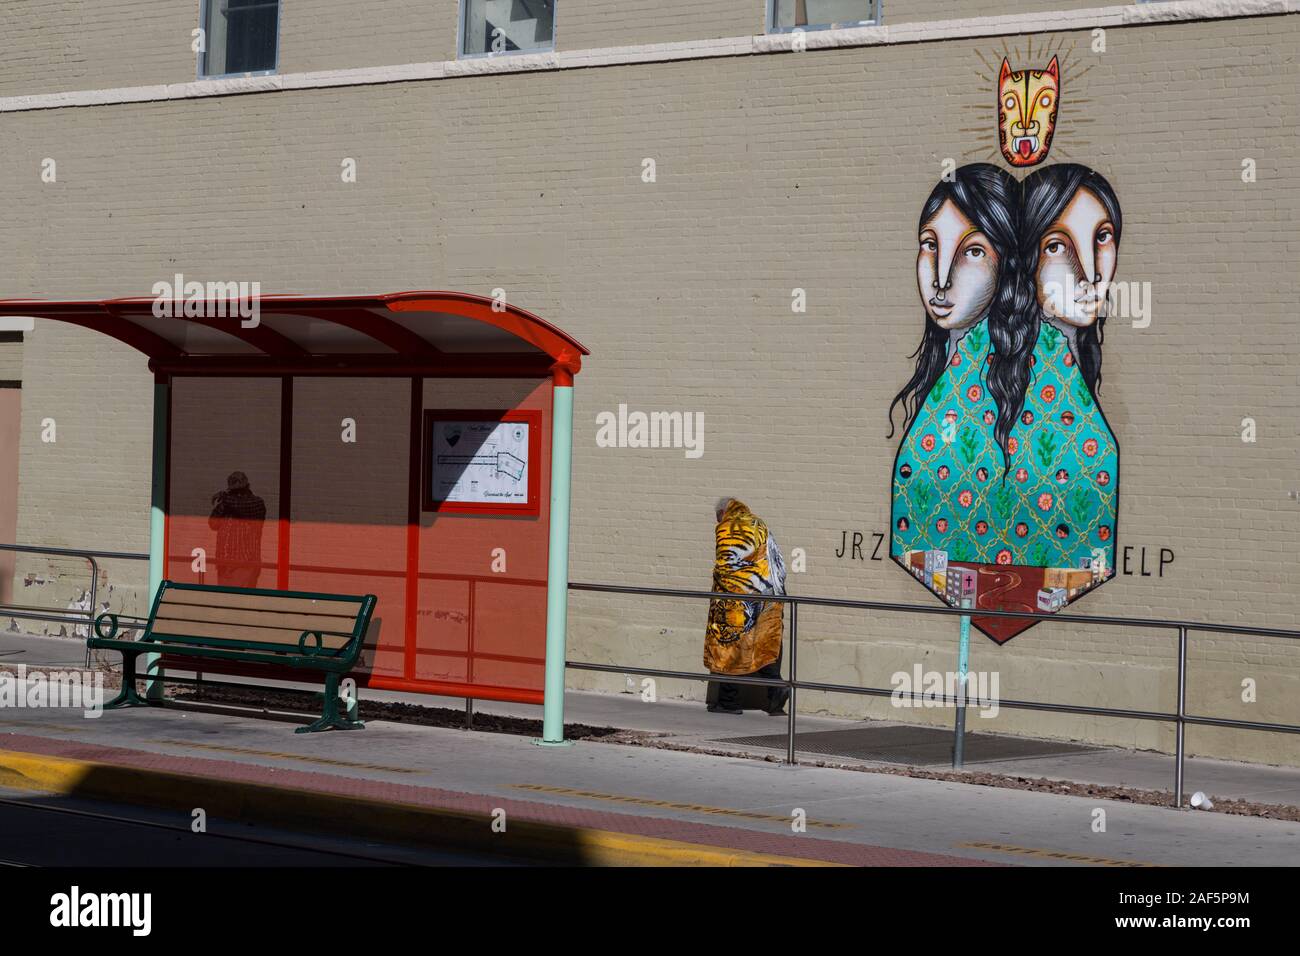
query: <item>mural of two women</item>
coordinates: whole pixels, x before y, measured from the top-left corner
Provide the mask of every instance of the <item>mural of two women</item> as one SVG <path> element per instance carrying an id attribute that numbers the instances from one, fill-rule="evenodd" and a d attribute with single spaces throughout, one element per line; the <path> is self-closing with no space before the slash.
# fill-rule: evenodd
<path id="1" fill-rule="evenodd" d="M 951 604 L 991 610 L 1057 610 L 1113 575 L 1118 507 L 1118 445 L 1098 403 L 1108 291 L 1115 274 L 1122 223 L 1118 199 L 1106 179 L 1086 166 L 1061 162 L 1035 171 L 1022 181 L 990 164 L 965 165 L 933 189 L 922 210 L 918 231 L 917 280 L 926 315 L 914 373 L 890 406 L 890 420 L 901 409 L 904 433 L 893 468 L 890 557 Z M 1000 644 L 1032 625 L 1032 620 L 974 616 L 973 623 Z"/>

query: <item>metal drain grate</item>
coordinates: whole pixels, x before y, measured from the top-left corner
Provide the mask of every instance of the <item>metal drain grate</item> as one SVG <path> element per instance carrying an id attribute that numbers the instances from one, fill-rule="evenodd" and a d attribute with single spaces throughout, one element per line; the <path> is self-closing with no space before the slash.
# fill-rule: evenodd
<path id="1" fill-rule="evenodd" d="M 899 726 L 872 726 L 845 730 L 796 733 L 796 751 L 834 757 L 917 766 L 950 765 L 952 760 L 953 730 L 942 728 Z M 1030 758 L 1072 755 L 1100 752 L 1102 748 L 1029 738 L 968 732 L 965 736 L 965 763 L 982 763 Z M 718 743 L 785 751 L 788 739 L 784 734 L 717 739 Z"/>

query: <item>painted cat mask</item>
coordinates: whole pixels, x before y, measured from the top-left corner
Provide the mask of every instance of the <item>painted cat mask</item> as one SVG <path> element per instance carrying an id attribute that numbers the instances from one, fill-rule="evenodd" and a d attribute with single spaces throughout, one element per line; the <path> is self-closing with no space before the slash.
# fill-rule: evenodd
<path id="1" fill-rule="evenodd" d="M 1002 62 L 999 78 L 998 108 L 999 112 L 999 146 L 1004 157 L 1013 167 L 1027 167 L 1037 165 L 1047 157 L 1054 133 L 1060 97 L 1060 83 L 1058 59 L 1054 56 L 1046 69 L 1013 71 L 1005 57 Z"/>

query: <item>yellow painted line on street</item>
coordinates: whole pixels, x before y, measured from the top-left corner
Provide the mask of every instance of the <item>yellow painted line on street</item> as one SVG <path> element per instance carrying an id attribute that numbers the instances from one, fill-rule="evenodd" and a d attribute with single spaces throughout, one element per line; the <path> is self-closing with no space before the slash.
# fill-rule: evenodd
<path id="1" fill-rule="evenodd" d="M 729 816 L 788 825 L 792 822 L 790 816 L 775 815 L 737 809 L 650 799 L 624 795 L 612 794 L 552 786 L 525 784 L 513 785 L 512 789 L 517 789 L 561 795 L 665 809 L 672 809 L 705 814 Z M 850 829 L 853 825 L 829 823 L 807 820 L 807 826 L 825 829 Z"/>
<path id="2" fill-rule="evenodd" d="M 77 732 L 85 729 L 84 725 L 77 726 L 48 722 L 27 719 L 17 720 L 6 720 L 0 717 L 0 724 L 11 727 L 16 728 L 16 732 L 20 732 L 23 727 L 40 727 L 44 729 L 51 729 L 69 732 Z"/>
<path id="3" fill-rule="evenodd" d="M 442 849 L 460 849 L 505 858 L 526 858 L 554 864 L 592 866 L 824 867 L 841 864 L 575 826 L 507 819 L 505 832 L 494 830 L 495 814 L 455 810 L 127 766 L 0 750 L 0 787 L 184 811 L 202 807 L 210 818 L 264 823 L 280 827 L 296 827 L 363 838 L 419 844 Z"/>
<path id="4" fill-rule="evenodd" d="M 290 760 L 342 768 L 375 770 L 403 774 L 422 774 L 425 770 L 349 761 L 306 754 L 269 751 L 235 746 L 214 744 L 172 739 L 153 739 L 145 742 L 150 743 L 243 755 Z"/>
<path id="5" fill-rule="evenodd" d="M 1158 867 L 1159 864 L 1137 861 L 1126 861 L 1040 848 L 1024 847 L 1000 843 L 980 842 L 966 842 L 955 845 L 959 848 L 982 849 L 1032 857 L 1103 866 L 1124 867 Z"/>

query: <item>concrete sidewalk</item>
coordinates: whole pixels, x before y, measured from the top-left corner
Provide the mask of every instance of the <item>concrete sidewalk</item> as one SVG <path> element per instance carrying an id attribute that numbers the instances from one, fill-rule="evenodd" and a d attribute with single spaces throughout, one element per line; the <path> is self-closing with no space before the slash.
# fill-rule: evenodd
<path id="1" fill-rule="evenodd" d="M 701 703 L 670 700 L 644 703 L 637 694 L 611 694 L 570 691 L 566 697 L 565 722 L 638 731 L 657 735 L 674 747 L 707 749 L 767 758 L 784 757 L 784 743 L 778 743 L 775 749 L 727 742 L 727 738 L 785 734 L 786 720 L 750 710 L 741 716 L 709 714 Z M 1090 746 L 1071 753 L 967 764 L 970 771 L 1153 791 L 1172 792 L 1175 762 L 1170 754 Z M 1300 807 L 1300 768 L 1280 767 L 1189 756 L 1185 762 L 1185 796 L 1200 790 L 1215 798 Z M 48 638 L 6 633 L 0 635 L 0 666 L 24 663 L 31 667 L 82 667 L 85 659 L 84 642 L 67 638 Z M 854 720 L 800 715 L 797 726 L 799 735 L 866 727 L 906 726 L 895 722 Z M 395 692 L 363 690 L 363 699 L 464 710 L 465 700 Z M 475 713 L 541 720 L 541 707 L 475 700 Z M 806 762 L 826 761 L 844 765 L 870 767 L 898 766 L 841 756 L 830 757 L 804 752 L 798 758 Z M 108 655 L 115 664 L 117 655 Z"/>
<path id="2" fill-rule="evenodd" d="M 79 711 L 11 708 L 0 711 L 0 785 L 151 805 L 203 806 L 215 817 L 269 813 L 276 824 L 356 829 L 382 824 L 387 839 L 492 840 L 493 811 L 503 811 L 510 823 L 498 845 L 502 852 L 574 862 L 827 863 L 858 865 L 1244 865 L 1300 864 L 1300 824 L 886 775 L 583 741 L 570 748 L 541 748 L 529 737 L 371 720 L 363 732 L 296 735 L 291 731 L 304 720 L 177 705 L 106 712 L 97 719 L 83 719 Z M 1105 832 L 1094 830 L 1098 809 L 1105 810 Z M 803 833 L 791 825 L 806 818 Z"/>
<path id="3" fill-rule="evenodd" d="M 672 744 L 784 759 L 785 743 L 766 748 L 728 743 L 726 738 L 786 734 L 787 720 L 748 710 L 740 717 L 709 714 L 701 703 L 667 700 L 648 705 L 632 694 L 605 694 L 570 691 L 566 698 L 565 722 L 643 731 L 664 735 Z M 966 764 L 973 771 L 1161 791 L 1173 791 L 1174 757 L 1156 752 L 1089 747 L 1087 752 Z M 1195 757 L 1185 758 L 1185 794 L 1200 790 L 1215 797 L 1300 807 L 1300 769 Z M 898 726 L 894 722 L 853 720 L 799 715 L 797 735 L 874 726 Z M 475 703 L 476 712 L 540 719 L 540 708 L 484 701 Z M 803 752 L 796 757 L 807 762 L 822 760 L 851 766 L 882 767 L 887 763 Z M 427 706 L 463 707 L 463 701 L 425 697 L 421 699 Z"/>

